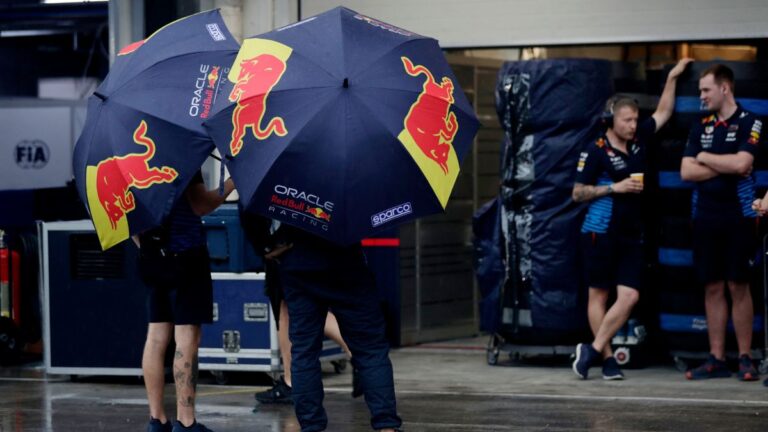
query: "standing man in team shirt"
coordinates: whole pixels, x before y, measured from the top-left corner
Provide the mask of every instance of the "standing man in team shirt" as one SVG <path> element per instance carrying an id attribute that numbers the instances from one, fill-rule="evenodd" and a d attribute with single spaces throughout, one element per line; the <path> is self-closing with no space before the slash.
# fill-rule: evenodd
<path id="1" fill-rule="evenodd" d="M 732 301 L 731 316 L 733 321 L 739 350 L 739 364 L 738 379 L 746 381 L 758 380 L 758 375 L 750 355 L 754 314 L 749 282 L 750 272 L 750 260 L 754 258 L 757 215 L 752 206 L 755 195 L 755 182 L 752 175 L 753 163 L 760 139 L 762 123 L 755 115 L 746 111 L 736 102 L 734 94 L 735 84 L 734 74 L 727 66 L 716 64 L 703 71 L 699 81 L 700 99 L 710 114 L 691 128 L 681 167 L 682 180 L 695 182 L 693 202 L 694 259 L 698 276 L 705 287 L 705 302 L 710 351 L 708 359 L 700 366 L 685 373 L 687 379 L 702 379 L 732 376 L 725 363 L 725 337 L 729 313 L 725 292 L 727 285 Z"/>

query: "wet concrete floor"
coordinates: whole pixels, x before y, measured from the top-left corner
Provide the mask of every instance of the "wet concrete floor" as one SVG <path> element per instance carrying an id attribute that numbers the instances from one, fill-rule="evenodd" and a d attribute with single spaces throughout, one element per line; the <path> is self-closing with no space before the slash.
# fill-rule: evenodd
<path id="1" fill-rule="evenodd" d="M 485 353 L 480 349 L 451 349 L 438 347 L 393 350 L 398 405 L 406 431 L 696 431 L 764 431 L 768 429 L 768 389 L 761 382 L 743 383 L 734 378 L 689 382 L 671 365 L 626 371 L 626 381 L 603 381 L 599 369 L 592 369 L 593 378 L 583 382 L 574 376 L 567 361 L 552 365 L 509 363 L 493 367 L 485 364 Z M 41 368 L 0 368 L 0 432 L 43 431 L 144 431 L 148 415 L 142 382 L 137 378 L 81 378 L 74 382 L 69 377 L 45 376 Z M 291 432 L 300 430 L 290 405 L 265 405 L 257 408 L 252 393 L 266 389 L 264 377 L 231 376 L 231 385 L 219 385 L 209 376 L 202 376 L 197 403 L 199 420 L 215 431 L 253 431 Z M 353 432 L 370 430 L 367 409 L 362 399 L 352 399 L 349 368 L 339 375 L 326 365 L 324 379 L 326 390 L 325 406 L 330 418 L 329 431 Z M 171 413 L 173 405 L 173 386 L 168 384 L 166 400 Z"/>

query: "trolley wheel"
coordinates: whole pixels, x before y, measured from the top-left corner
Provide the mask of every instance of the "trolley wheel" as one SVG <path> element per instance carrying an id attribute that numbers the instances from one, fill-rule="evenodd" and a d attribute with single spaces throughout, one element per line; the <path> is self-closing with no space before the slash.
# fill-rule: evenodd
<path id="1" fill-rule="evenodd" d="M 758 369 L 761 375 L 762 374 L 768 374 L 768 359 L 765 359 L 760 362 Z"/>
<path id="2" fill-rule="evenodd" d="M 227 372 L 223 371 L 210 371 L 213 376 L 217 384 L 221 385 L 225 385 L 228 384 L 229 380 L 229 375 Z"/>
<path id="3" fill-rule="evenodd" d="M 487 351 L 487 361 L 488 365 L 497 365 L 500 352 L 499 348 L 495 347 L 497 348 L 489 349 Z"/>
<path id="4" fill-rule="evenodd" d="M 331 361 L 332 366 L 333 365 L 335 373 L 340 374 L 344 371 L 346 370 L 347 364 L 347 360 L 345 359 L 340 359 L 342 360 L 337 360 Z"/>
<path id="5" fill-rule="evenodd" d="M 676 369 L 681 372 L 685 372 L 689 370 L 689 365 L 687 361 L 679 357 L 675 356 L 673 358 L 675 365 Z"/>

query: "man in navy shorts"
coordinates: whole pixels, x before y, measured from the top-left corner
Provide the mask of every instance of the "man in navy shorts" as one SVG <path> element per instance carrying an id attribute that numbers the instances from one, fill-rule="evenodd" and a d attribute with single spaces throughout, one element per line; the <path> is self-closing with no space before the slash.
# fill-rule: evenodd
<path id="1" fill-rule="evenodd" d="M 699 83 L 701 101 L 711 113 L 691 128 L 681 167 L 681 178 L 686 181 L 695 182 L 693 201 L 694 259 L 698 277 L 705 286 L 705 303 L 710 350 L 709 358 L 700 366 L 686 372 L 687 379 L 700 379 L 732 376 L 725 363 L 725 337 L 729 312 L 725 292 L 727 285 L 732 301 L 731 313 L 739 350 L 739 364 L 738 379 L 751 382 L 759 378 L 750 356 L 754 313 L 749 281 L 751 269 L 750 261 L 755 257 L 756 214 L 752 207 L 755 196 L 755 180 L 751 173 L 760 138 L 762 122 L 737 104 L 734 94 L 735 82 L 733 72 L 725 65 L 713 65 L 702 72 Z"/>
<path id="2" fill-rule="evenodd" d="M 643 190 L 643 178 L 646 168 L 645 149 L 647 142 L 670 118 L 674 109 L 674 99 L 677 79 L 691 60 L 683 59 L 670 71 L 656 111 L 647 119 L 638 123 L 639 106 L 635 100 L 625 96 L 617 95 L 608 100 L 603 118 L 607 127 L 605 132 L 580 155 L 572 197 L 575 202 L 589 202 L 589 208 L 581 229 L 581 237 L 589 289 L 588 316 L 594 339 L 591 344 L 577 344 L 573 370 L 578 377 L 586 379 L 590 368 L 602 361 L 603 379 L 618 380 L 625 378 L 613 354 L 610 342 L 614 335 L 626 322 L 639 298 L 644 268 L 642 204 L 640 194 Z M 609 293 L 616 288 L 616 301 L 607 309 Z"/>
<path id="3" fill-rule="evenodd" d="M 180 432 L 184 431 L 207 432 L 211 430 L 195 420 L 195 399 L 198 374 L 198 350 L 201 334 L 201 324 L 212 322 L 213 300 L 209 257 L 201 217 L 217 208 L 234 189 L 232 180 L 225 181 L 223 196 L 218 190 L 208 191 L 203 183 L 202 174 L 197 174 L 173 208 L 170 214 L 160 227 L 138 235 L 139 253 L 139 270 L 142 280 L 148 287 L 147 305 L 149 322 L 147 338 L 142 359 L 142 365 L 150 412 L 150 421 L 147 427 L 147 432 Z M 166 415 L 163 404 L 165 352 L 173 334 L 176 345 L 173 362 L 173 373 L 176 386 L 177 416 L 175 422 L 170 422 Z"/>

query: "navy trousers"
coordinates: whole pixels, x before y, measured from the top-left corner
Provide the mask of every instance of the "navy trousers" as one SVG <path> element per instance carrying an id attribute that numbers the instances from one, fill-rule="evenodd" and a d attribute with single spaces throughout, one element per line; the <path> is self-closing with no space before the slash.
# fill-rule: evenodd
<path id="1" fill-rule="evenodd" d="M 331 266 L 321 269 L 279 269 L 289 315 L 289 336 L 292 343 L 292 395 L 296 415 L 303 432 L 325 430 L 327 426 L 327 416 L 322 404 L 324 393 L 321 378 L 321 367 L 319 359 L 322 349 L 324 325 L 329 307 L 336 315 L 342 335 L 352 354 L 352 366 L 359 370 L 359 378 L 371 416 L 371 426 L 376 429 L 401 427 L 401 419 L 397 416 L 392 366 L 388 356 L 389 346 L 385 336 L 385 323 L 378 299 L 373 275 L 363 262 L 358 263 L 346 261 L 345 265 Z"/>

